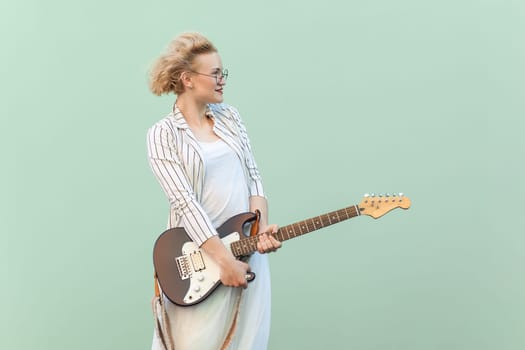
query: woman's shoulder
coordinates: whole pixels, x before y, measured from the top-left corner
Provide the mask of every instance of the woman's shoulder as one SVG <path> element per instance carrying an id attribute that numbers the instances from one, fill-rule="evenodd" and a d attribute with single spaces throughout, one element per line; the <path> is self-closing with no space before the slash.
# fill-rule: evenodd
<path id="1" fill-rule="evenodd" d="M 150 127 L 150 131 L 156 129 L 166 129 L 173 132 L 177 129 L 180 128 L 185 128 L 187 125 L 183 117 L 176 114 L 172 112 L 170 112 L 170 113 L 161 119 L 156 122 Z"/>

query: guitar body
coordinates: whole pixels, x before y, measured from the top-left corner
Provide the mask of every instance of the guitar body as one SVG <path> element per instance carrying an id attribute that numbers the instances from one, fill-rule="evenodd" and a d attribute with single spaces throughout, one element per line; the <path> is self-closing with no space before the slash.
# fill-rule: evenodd
<path id="1" fill-rule="evenodd" d="M 180 306 L 190 306 L 201 302 L 213 292 L 220 284 L 220 269 L 210 257 L 192 241 L 183 228 L 179 227 L 169 229 L 162 233 L 155 243 L 153 252 L 154 266 L 161 289 L 170 301 Z M 240 240 L 244 233 L 244 227 L 247 223 L 252 222 L 257 218 L 255 213 L 242 213 L 230 218 L 217 229 L 219 236 L 226 247 L 230 249 L 231 243 Z"/>

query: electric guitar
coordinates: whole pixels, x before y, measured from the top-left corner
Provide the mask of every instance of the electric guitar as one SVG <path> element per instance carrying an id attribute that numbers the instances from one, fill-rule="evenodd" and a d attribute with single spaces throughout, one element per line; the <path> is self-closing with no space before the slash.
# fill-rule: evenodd
<path id="1" fill-rule="evenodd" d="M 213 260 L 191 240 L 182 227 L 168 229 L 162 233 L 155 242 L 153 253 L 154 266 L 160 287 L 170 301 L 180 306 L 190 306 L 202 302 L 221 284 L 219 268 Z M 282 227 L 274 235 L 276 239 L 282 242 L 325 227 L 360 215 L 367 215 L 376 219 L 396 208 L 408 209 L 411 204 L 410 199 L 402 195 L 372 195 L 365 196 L 359 205 L 355 205 Z M 258 236 L 253 228 L 258 226 L 258 213 L 247 212 L 233 216 L 220 226 L 217 231 L 223 243 L 233 254 L 237 259 L 246 259 L 253 253 L 257 251 Z M 245 234 L 244 230 L 247 223 L 252 223 L 252 234 Z M 250 274 L 246 278 L 251 281 L 256 275 Z"/>

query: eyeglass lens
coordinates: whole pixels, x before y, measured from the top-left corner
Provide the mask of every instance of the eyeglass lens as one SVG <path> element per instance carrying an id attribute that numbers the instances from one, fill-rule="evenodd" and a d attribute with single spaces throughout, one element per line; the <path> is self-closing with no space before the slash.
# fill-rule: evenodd
<path id="1" fill-rule="evenodd" d="M 218 71 L 216 74 L 216 78 L 217 82 L 218 82 L 224 79 L 226 81 L 228 77 L 228 70 L 226 69 L 221 70 L 223 71 Z"/>

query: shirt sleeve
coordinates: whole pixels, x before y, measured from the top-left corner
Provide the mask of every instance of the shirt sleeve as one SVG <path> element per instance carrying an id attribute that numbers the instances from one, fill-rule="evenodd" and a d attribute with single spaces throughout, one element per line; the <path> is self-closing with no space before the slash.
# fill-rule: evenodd
<path id="1" fill-rule="evenodd" d="M 217 234 L 209 218 L 196 198 L 195 194 L 184 170 L 181 161 L 176 152 L 174 138 L 171 130 L 165 126 L 158 123 L 149 129 L 147 136 L 148 158 L 150 166 L 166 195 L 170 203 L 171 210 L 175 210 L 176 217 L 182 218 L 185 230 L 188 235 L 194 242 L 200 246 L 208 239 Z"/>
<path id="2" fill-rule="evenodd" d="M 249 188 L 249 192 L 251 196 L 258 196 L 265 197 L 264 191 L 263 189 L 262 178 L 258 169 L 252 150 L 247 131 L 245 126 L 240 116 L 238 111 L 234 107 L 230 106 L 230 110 L 239 131 L 244 155 L 245 159 L 244 159 L 248 172 L 249 178 L 249 182 L 248 186 Z"/>

